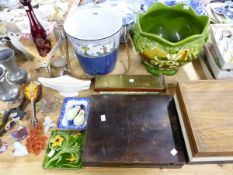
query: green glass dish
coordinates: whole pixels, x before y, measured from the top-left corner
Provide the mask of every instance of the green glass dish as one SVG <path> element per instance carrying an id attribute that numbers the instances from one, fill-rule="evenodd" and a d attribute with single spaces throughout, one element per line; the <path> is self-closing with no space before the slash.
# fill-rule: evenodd
<path id="1" fill-rule="evenodd" d="M 168 6 L 164 4 L 160 3 L 155 3 L 143 14 L 138 14 L 136 23 L 135 23 L 130 32 L 135 47 L 138 53 L 141 55 L 143 64 L 148 72 L 154 75 L 164 74 L 165 75 L 174 75 L 178 70 L 181 66 L 189 62 L 198 57 L 204 46 L 204 45 L 208 38 L 209 28 L 209 18 L 206 16 L 200 16 L 196 14 L 194 10 L 185 4 L 178 4 L 174 6 Z"/>

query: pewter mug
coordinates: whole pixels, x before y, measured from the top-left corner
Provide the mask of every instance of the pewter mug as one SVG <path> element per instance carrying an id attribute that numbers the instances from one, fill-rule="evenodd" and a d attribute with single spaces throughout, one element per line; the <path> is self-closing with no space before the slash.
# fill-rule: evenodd
<path id="1" fill-rule="evenodd" d="M 12 49 L 6 48 L 7 49 L 0 50 L 0 64 L 4 66 L 2 67 L 5 67 L 7 71 L 6 75 L 7 79 L 13 83 L 22 84 L 26 83 L 27 79 L 27 72 L 23 69 L 19 68 L 16 64 L 15 60 L 14 51 Z"/>
<path id="2" fill-rule="evenodd" d="M 0 100 L 5 102 L 9 102 L 17 100 L 19 96 L 20 92 L 19 86 L 16 85 L 8 81 L 5 76 L 6 72 L 1 66 L 0 69 Z"/>

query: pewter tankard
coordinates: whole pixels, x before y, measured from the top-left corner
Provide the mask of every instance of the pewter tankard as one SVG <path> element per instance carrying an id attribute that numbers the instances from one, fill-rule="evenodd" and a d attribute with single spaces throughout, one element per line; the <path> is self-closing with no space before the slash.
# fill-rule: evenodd
<path id="1" fill-rule="evenodd" d="M 7 49 L 0 50 L 0 65 L 1 65 L 6 68 L 7 72 L 6 74 L 6 78 L 13 83 L 22 84 L 26 83 L 27 79 L 27 72 L 23 69 L 18 67 L 15 61 L 14 51 L 12 49 L 6 48 Z"/>
<path id="2" fill-rule="evenodd" d="M 8 81 L 5 76 L 6 72 L 3 67 L 0 67 L 0 100 L 5 102 L 9 102 L 14 101 L 18 99 L 20 93 L 20 89 L 19 86 L 16 85 Z"/>

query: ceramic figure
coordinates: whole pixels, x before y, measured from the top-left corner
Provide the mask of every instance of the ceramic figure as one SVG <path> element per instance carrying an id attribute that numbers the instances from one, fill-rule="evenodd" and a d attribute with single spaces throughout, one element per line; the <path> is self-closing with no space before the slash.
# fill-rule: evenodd
<path id="1" fill-rule="evenodd" d="M 110 72 L 114 69 L 116 62 L 121 32 L 122 22 L 121 18 L 118 14 L 111 10 L 107 8 L 102 8 L 97 6 L 92 8 L 82 8 L 72 11 L 67 17 L 64 24 L 64 28 L 69 40 L 73 47 L 76 55 L 80 62 L 81 66 L 85 72 L 91 75 L 101 75 L 106 74 Z"/>
<path id="2" fill-rule="evenodd" d="M 51 128 L 55 128 L 57 126 L 50 117 L 51 116 L 46 116 L 43 124 L 44 126 L 44 131 L 45 133 L 48 132 L 49 129 Z"/>
<path id="3" fill-rule="evenodd" d="M 145 67 L 149 73 L 158 75 L 159 74 L 171 75 L 175 74 L 180 67 L 196 58 L 197 58 L 205 43 L 208 38 L 209 24 L 209 18 L 206 16 L 199 16 L 194 12 L 192 8 L 184 4 L 178 4 L 174 6 L 168 6 L 160 3 L 156 3 L 150 7 L 145 14 L 138 14 L 137 22 L 132 29 L 131 33 L 135 47 L 138 52 L 142 57 L 142 62 L 144 63 Z"/>

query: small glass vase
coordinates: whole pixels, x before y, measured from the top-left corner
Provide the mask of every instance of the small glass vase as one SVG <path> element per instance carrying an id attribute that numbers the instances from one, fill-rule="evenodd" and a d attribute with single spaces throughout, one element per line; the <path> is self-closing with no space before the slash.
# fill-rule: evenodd
<path id="1" fill-rule="evenodd" d="M 31 5 L 31 0 L 20 0 L 20 3 L 23 5 L 28 17 L 30 23 L 31 33 L 33 40 L 40 55 L 40 56 L 44 57 L 48 54 L 51 49 L 51 43 L 45 30 L 36 17 L 34 13 L 33 9 Z"/>

